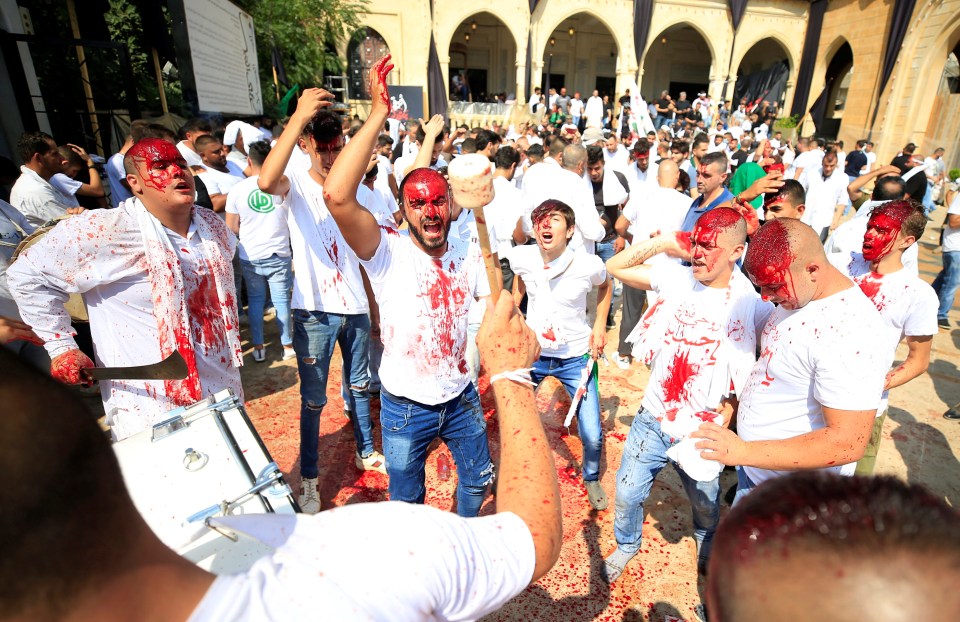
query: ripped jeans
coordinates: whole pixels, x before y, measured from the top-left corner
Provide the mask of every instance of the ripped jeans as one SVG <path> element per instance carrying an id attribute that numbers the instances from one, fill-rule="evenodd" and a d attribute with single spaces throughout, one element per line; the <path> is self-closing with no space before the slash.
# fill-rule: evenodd
<path id="1" fill-rule="evenodd" d="M 349 403 L 346 408 L 354 414 L 351 418 L 357 450 L 361 457 L 368 457 L 374 450 L 368 393 L 369 377 L 368 368 L 370 325 L 368 314 L 339 314 L 293 309 L 293 346 L 296 352 L 301 394 L 300 440 L 301 474 L 303 478 L 318 478 L 318 455 L 320 415 L 327 402 L 326 391 L 330 365 L 335 345 L 339 344 L 343 360 L 344 377 L 349 379 Z"/>
<path id="2" fill-rule="evenodd" d="M 381 421 L 384 452 L 389 480 L 389 500 L 423 504 L 425 496 L 425 469 L 428 447 L 436 437 L 442 439 L 450 451 L 457 469 L 457 513 L 464 518 L 478 515 L 487 487 L 494 480 L 494 467 L 490 457 L 484 417 L 477 392 L 472 383 L 468 383 L 464 391 L 449 401 L 435 405 L 422 404 L 387 392 L 385 388 L 381 389 Z"/>

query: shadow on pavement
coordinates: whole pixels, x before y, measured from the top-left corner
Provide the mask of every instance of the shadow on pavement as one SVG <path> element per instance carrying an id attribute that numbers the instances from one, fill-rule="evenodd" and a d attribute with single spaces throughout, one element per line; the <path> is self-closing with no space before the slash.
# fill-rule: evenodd
<path id="1" fill-rule="evenodd" d="M 887 415 L 900 426 L 891 433 L 896 449 L 902 456 L 907 469 L 906 478 L 908 482 L 920 484 L 928 488 L 932 493 L 942 497 L 954 508 L 960 507 L 960 463 L 955 456 L 945 435 L 933 425 L 919 421 L 911 414 L 899 408 L 891 407 Z"/>

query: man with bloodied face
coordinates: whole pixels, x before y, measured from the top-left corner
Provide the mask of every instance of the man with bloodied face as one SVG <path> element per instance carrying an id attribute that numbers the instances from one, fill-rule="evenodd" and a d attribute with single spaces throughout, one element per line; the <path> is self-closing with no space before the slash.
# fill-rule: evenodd
<path id="1" fill-rule="evenodd" d="M 879 312 L 884 322 L 884 341 L 892 356 L 900 341 L 905 338 L 909 351 L 906 361 L 887 373 L 883 396 L 864 457 L 858 462 L 857 474 L 866 475 L 872 474 L 886 412 L 888 389 L 902 385 L 925 372 L 929 365 L 933 334 L 938 333 L 937 318 L 938 299 L 932 287 L 903 265 L 903 252 L 921 238 L 927 221 L 921 204 L 906 200 L 898 200 L 881 204 L 872 209 L 863 239 L 861 253 L 838 253 L 827 256 L 831 263 L 851 278 L 870 299 Z"/>
<path id="2" fill-rule="evenodd" d="M 52 360 L 51 374 L 67 384 L 90 383 L 86 370 L 95 364 L 76 347 L 69 317 L 63 305 L 68 294 L 83 293 L 88 310 L 97 366 L 121 367 L 155 363 L 179 349 L 190 372 L 185 380 L 147 381 L 117 380 L 100 382 L 107 419 L 114 439 L 120 440 L 162 420 L 171 409 L 193 403 L 228 387 L 243 399 L 238 368 L 242 363 L 232 266 L 236 238 L 212 211 L 196 208 L 194 180 L 182 155 L 172 143 L 149 137 L 134 144 L 124 156 L 124 166 L 133 196 L 112 210 L 93 210 L 59 224 L 8 269 L 9 285 L 25 320 L 42 339 Z"/>
<path id="3" fill-rule="evenodd" d="M 319 513 L 318 476 L 320 414 L 327 402 L 326 389 L 330 364 L 335 348 L 339 344 L 343 359 L 343 387 L 350 387 L 344 399 L 345 410 L 350 411 L 356 445 L 355 462 L 358 469 L 385 472 L 383 456 L 375 450 L 369 410 L 369 343 L 371 327 L 368 284 L 357 260 L 325 203 L 327 176 L 345 145 L 339 116 L 323 109 L 331 105 L 332 94 L 315 88 L 305 91 L 284 131 L 262 165 L 258 183 L 260 190 L 275 195 L 281 195 L 289 211 L 288 223 L 295 271 L 292 296 L 293 344 L 297 359 L 301 400 L 300 440 L 302 491 L 299 504 L 305 513 Z M 310 169 L 286 166 L 297 144 L 310 156 Z M 351 190 L 356 201 L 369 206 L 374 204 L 373 192 L 358 181 Z M 369 164 L 372 147 L 366 155 Z"/>
<path id="4" fill-rule="evenodd" d="M 385 78 L 392 67 L 387 56 L 371 70 L 372 109 L 367 120 L 334 164 L 324 186 L 326 206 L 369 276 L 381 313 L 381 334 L 384 350 L 381 366 L 381 424 L 391 500 L 423 503 L 425 495 L 425 464 L 428 446 L 436 437 L 444 440 L 457 466 L 457 512 L 462 516 L 476 516 L 494 475 L 479 398 L 472 383 L 466 359 L 468 312 L 472 300 L 490 295 L 479 247 L 447 235 L 451 225 L 451 198 L 448 183 L 438 172 L 427 168 L 415 168 L 400 184 L 401 211 L 408 224 L 409 236 L 379 226 L 373 216 L 360 205 L 355 195 L 390 107 Z"/>
<path id="5" fill-rule="evenodd" d="M 617 549 L 606 558 L 603 573 L 609 581 L 615 580 L 640 549 L 644 516 L 643 505 L 661 468 L 673 462 L 691 501 L 699 571 L 705 569 L 719 515 L 721 463 L 700 457 L 690 436 L 702 421 L 717 421 L 726 430 L 755 360 L 757 334 L 773 307 L 762 300 L 736 265 L 744 250 L 748 224 L 736 210 L 720 206 L 699 216 L 692 233 L 681 232 L 662 235 L 635 244 L 607 262 L 608 272 L 626 285 L 657 292 L 657 300 L 639 322 L 628 340 L 634 344 L 633 354 L 651 366 L 651 374 L 640 409 L 631 426 L 617 475 L 615 530 Z M 646 263 L 660 253 L 690 262 L 687 267 L 674 262 Z"/>
<path id="6" fill-rule="evenodd" d="M 742 390 L 737 415 L 737 432 L 706 422 L 693 434 L 703 457 L 738 467 L 738 497 L 748 493 L 756 484 L 792 471 L 820 469 L 850 476 L 865 451 L 892 355 L 887 345 L 876 337 L 885 333 L 878 310 L 855 284 L 828 261 L 815 231 L 797 219 L 781 218 L 765 224 L 751 237 L 743 267 L 764 298 L 778 305 L 764 325 L 760 342 L 760 356 Z"/>

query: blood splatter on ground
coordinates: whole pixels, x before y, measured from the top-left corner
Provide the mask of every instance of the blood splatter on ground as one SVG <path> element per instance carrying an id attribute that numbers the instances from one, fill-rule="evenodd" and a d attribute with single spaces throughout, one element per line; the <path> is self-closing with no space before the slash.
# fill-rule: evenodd
<path id="1" fill-rule="evenodd" d="M 630 425 L 640 403 L 649 371 L 637 363 L 625 371 L 613 366 L 600 366 L 600 388 L 605 447 L 601 462 L 601 482 L 611 502 L 608 509 L 597 513 L 590 507 L 580 474 L 583 451 L 574 420 L 568 433 L 562 424 L 571 400 L 561 384 L 550 377 L 542 384 L 535 401 L 554 454 L 562 500 L 563 547 L 559 561 L 547 575 L 495 613 L 483 619 L 488 622 L 541 620 L 562 621 L 607 620 L 662 620 L 669 615 L 684 620 L 694 620 L 693 608 L 699 601 L 689 506 L 677 475 L 671 468 L 663 469 L 647 501 L 643 548 L 614 585 L 609 587 L 600 577 L 602 558 L 616 547 L 613 531 L 615 476 Z M 242 372 L 248 413 L 294 490 L 299 491 L 299 422 L 300 402 L 295 361 L 279 361 L 280 349 L 274 322 L 265 324 L 268 363 L 244 365 Z M 378 473 L 358 471 L 354 463 L 355 442 L 341 395 L 341 358 L 338 350 L 331 365 L 327 392 L 328 402 L 322 414 L 319 449 L 320 498 L 323 508 L 387 499 L 387 477 Z M 456 468 L 445 482 L 436 475 L 437 456 L 448 451 L 437 441 L 428 450 L 426 481 L 426 504 L 453 511 L 455 504 Z M 498 433 L 494 401 L 487 377 L 482 376 L 478 387 L 489 436 L 492 459 L 499 464 Z M 379 399 L 372 399 L 371 409 L 377 446 L 380 450 Z M 495 513 L 495 499 L 491 494 L 484 503 L 480 514 Z M 724 490 L 734 482 L 733 474 L 724 474 Z M 616 332 L 611 332 L 607 340 L 616 344 Z M 248 341 L 248 330 L 244 327 L 244 339 Z M 249 355 L 249 341 L 243 345 Z"/>

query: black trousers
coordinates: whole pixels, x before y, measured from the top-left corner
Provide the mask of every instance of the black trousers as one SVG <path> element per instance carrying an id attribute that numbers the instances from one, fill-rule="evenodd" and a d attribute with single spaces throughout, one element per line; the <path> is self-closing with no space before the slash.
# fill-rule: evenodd
<path id="1" fill-rule="evenodd" d="M 618 353 L 621 357 L 630 355 L 633 346 L 625 341 L 640 320 L 642 316 L 644 304 L 646 300 L 646 290 L 638 289 L 622 284 L 622 309 L 619 338 Z"/>

